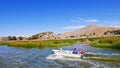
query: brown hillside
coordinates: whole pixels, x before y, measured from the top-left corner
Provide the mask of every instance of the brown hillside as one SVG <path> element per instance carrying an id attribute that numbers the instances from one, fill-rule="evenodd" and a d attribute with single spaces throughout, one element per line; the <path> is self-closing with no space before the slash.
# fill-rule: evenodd
<path id="1" fill-rule="evenodd" d="M 96 36 L 94 37 L 98 36 L 96 37 L 104 36 L 104 33 L 108 31 L 119 30 L 120 30 L 120 28 L 115 27 L 103 26 L 94 25 L 91 25 L 87 26 L 78 30 L 72 31 L 70 32 L 66 32 L 62 34 L 62 36 L 67 38 L 68 37 L 87 37 Z M 108 35 L 110 35 L 109 33 Z"/>

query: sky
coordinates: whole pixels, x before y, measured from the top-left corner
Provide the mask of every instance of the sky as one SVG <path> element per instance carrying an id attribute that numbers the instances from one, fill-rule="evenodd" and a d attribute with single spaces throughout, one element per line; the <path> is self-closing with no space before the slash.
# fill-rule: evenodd
<path id="1" fill-rule="evenodd" d="M 37 33 L 51 31 L 57 34 L 65 32 L 74 30 L 79 29 L 88 25 L 96 24 L 97 25 L 111 26 L 118 27 L 120 26 L 120 0 L 0 0 L 0 36 L 19 36 L 37 34 Z"/>

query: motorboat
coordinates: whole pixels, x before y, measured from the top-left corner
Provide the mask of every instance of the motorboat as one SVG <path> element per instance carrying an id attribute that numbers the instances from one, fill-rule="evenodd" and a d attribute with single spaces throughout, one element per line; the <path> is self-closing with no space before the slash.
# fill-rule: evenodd
<path id="1" fill-rule="evenodd" d="M 52 50 L 54 54 L 55 55 L 68 57 L 73 57 L 80 58 L 81 56 L 81 54 L 73 54 L 73 51 L 67 50 L 62 50 L 62 48 L 59 49 L 61 50 Z"/>

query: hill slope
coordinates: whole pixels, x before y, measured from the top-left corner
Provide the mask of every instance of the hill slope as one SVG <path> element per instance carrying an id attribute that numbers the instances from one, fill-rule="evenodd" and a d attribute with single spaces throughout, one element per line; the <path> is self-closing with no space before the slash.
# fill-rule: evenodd
<path id="1" fill-rule="evenodd" d="M 62 33 L 62 37 L 65 38 L 72 38 L 85 37 L 95 37 L 108 36 L 113 34 L 107 33 L 109 34 L 105 34 L 105 32 L 110 31 L 116 30 L 120 30 L 120 28 L 115 27 L 103 26 L 94 25 L 90 25 L 88 26 L 87 26 L 78 30 L 73 31 L 69 32 Z"/>

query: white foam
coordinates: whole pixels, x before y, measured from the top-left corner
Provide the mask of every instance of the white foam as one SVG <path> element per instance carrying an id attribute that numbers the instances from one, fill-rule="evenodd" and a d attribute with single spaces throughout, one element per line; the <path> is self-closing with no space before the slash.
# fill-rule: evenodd
<path id="1" fill-rule="evenodd" d="M 46 59 L 61 59 L 65 57 L 63 56 L 59 56 L 52 54 L 48 56 L 47 55 Z"/>
<path id="2" fill-rule="evenodd" d="M 77 58 L 65 57 L 66 56 L 56 55 L 52 54 L 48 56 L 47 55 L 46 59 L 57 60 L 55 59 L 63 60 L 76 61 L 84 62 L 88 61 L 83 59 Z M 85 56 L 84 58 L 86 58 Z"/>
<path id="3" fill-rule="evenodd" d="M 105 54 L 101 53 L 98 53 L 88 52 L 85 54 L 89 54 L 98 55 L 108 55 L 119 56 L 120 54 L 111 54 L 103 53 Z"/>
<path id="4" fill-rule="evenodd" d="M 63 60 L 74 61 L 85 62 L 90 64 L 94 66 L 90 67 L 91 68 L 97 68 L 103 66 L 101 67 L 106 67 L 107 68 L 105 65 L 98 62 L 99 63 L 95 62 L 91 61 L 92 60 L 88 60 L 77 58 L 73 58 L 61 56 L 56 55 L 52 54 L 48 56 L 47 55 L 46 59 L 57 60 L 55 59 Z M 88 56 L 87 58 L 89 58 Z M 85 58 L 86 58 L 86 57 L 85 56 Z M 95 58 L 95 57 L 94 56 L 94 58 Z"/>

